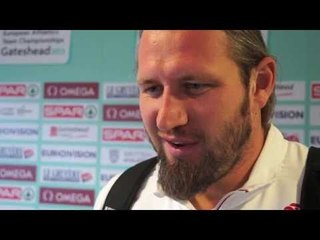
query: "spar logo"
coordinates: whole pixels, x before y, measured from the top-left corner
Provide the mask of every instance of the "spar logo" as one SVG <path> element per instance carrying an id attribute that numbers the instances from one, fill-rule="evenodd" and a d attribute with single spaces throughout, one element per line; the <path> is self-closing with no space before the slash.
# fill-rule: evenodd
<path id="1" fill-rule="evenodd" d="M 58 99 L 62 98 L 75 99 L 98 99 L 99 95 L 99 83 L 95 82 L 67 82 L 63 83 L 45 83 L 45 85 L 44 98 L 51 99 Z"/>
<path id="2" fill-rule="evenodd" d="M 141 118 L 139 106 L 133 105 L 104 105 L 104 121 L 139 121 L 143 120 Z"/>
<path id="3" fill-rule="evenodd" d="M 39 93 L 40 89 L 38 84 L 15 83 L 14 83 L 4 83 L 0 84 L 0 97 L 17 98 L 28 98 L 26 97 L 33 98 L 39 96 Z"/>
<path id="4" fill-rule="evenodd" d="M 147 141 L 147 137 L 145 132 L 144 129 L 139 129 L 131 128 L 133 129 L 125 128 L 103 128 L 103 141 L 107 141 L 124 142 L 145 142 Z"/>
<path id="5" fill-rule="evenodd" d="M 55 105 L 48 104 L 44 106 L 44 117 L 47 118 L 51 118 L 55 119 L 59 118 L 64 119 L 83 119 L 87 118 L 88 119 L 92 119 L 96 117 L 97 115 L 97 110 L 96 106 L 92 105 L 61 105 L 53 104 Z"/>
<path id="6" fill-rule="evenodd" d="M 10 187 L 0 186 L 0 199 L 20 200 L 22 199 L 22 189 L 19 187 Z"/>
<path id="7" fill-rule="evenodd" d="M 311 96 L 312 100 L 320 100 L 320 82 L 312 82 L 311 85 Z"/>
<path id="8" fill-rule="evenodd" d="M 3 97 L 25 97 L 27 92 L 27 86 L 24 84 L 1 84 L 0 87 L 0 96 Z"/>
<path id="9" fill-rule="evenodd" d="M 0 179 L 3 180 L 23 181 L 32 181 L 32 182 L 36 181 L 36 166 L 32 166 L 10 165 L 0 165 Z"/>
<path id="10" fill-rule="evenodd" d="M 30 187 L 12 186 L 0 186 L 0 199 L 3 200 L 10 200 L 17 201 L 26 202 L 34 200 L 35 196 L 35 192 L 34 188 Z"/>
<path id="11" fill-rule="evenodd" d="M 49 188 L 41 187 L 40 190 L 40 197 L 39 201 L 40 203 L 49 204 L 55 204 L 72 205 L 93 206 L 95 197 L 94 194 L 94 190 L 78 189 L 53 188 Z"/>

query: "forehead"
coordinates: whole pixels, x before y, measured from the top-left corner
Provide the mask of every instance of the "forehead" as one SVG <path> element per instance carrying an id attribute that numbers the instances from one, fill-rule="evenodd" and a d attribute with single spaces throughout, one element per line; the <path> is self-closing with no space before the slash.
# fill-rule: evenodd
<path id="1" fill-rule="evenodd" d="M 226 35 L 223 31 L 215 30 L 173 30 L 167 31 L 163 30 L 155 31 L 151 31 L 145 30 L 141 37 L 139 49 L 139 55 L 158 54 L 159 57 L 168 54 L 177 52 L 184 53 L 184 52 L 188 53 L 192 52 L 195 54 L 202 54 L 206 55 L 210 53 L 214 53 L 216 55 L 226 53 L 226 49 L 228 40 Z"/>
<path id="2" fill-rule="evenodd" d="M 224 31 L 199 30 L 193 31 L 177 30 L 179 31 L 144 31 L 142 35 L 138 53 L 137 80 L 150 79 L 164 79 L 177 78 L 181 75 L 192 75 L 205 73 L 211 75 L 220 76 L 228 74 L 237 69 L 235 62 L 229 56 L 228 51 L 228 39 Z"/>

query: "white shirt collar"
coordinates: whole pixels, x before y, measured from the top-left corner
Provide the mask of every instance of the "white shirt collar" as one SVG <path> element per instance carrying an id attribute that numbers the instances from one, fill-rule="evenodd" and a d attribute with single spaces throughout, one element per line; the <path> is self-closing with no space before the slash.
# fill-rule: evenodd
<path id="1" fill-rule="evenodd" d="M 281 168 L 283 160 L 287 151 L 288 145 L 287 141 L 283 141 L 283 136 L 281 132 L 273 125 L 271 125 L 269 130 L 267 136 L 265 143 L 259 156 L 250 174 L 249 178 L 242 188 L 244 188 L 251 191 L 262 186 L 271 183 L 275 179 Z"/>

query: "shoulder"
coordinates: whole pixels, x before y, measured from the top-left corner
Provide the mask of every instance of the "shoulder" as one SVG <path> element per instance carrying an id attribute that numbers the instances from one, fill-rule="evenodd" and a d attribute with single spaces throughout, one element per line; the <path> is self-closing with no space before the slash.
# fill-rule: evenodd
<path id="1" fill-rule="evenodd" d="M 123 207 L 122 203 L 119 199 L 131 199 L 131 195 L 138 193 L 140 188 L 142 187 L 155 166 L 158 160 L 156 157 L 143 161 L 127 169 L 123 172 L 113 177 L 99 193 L 94 206 L 94 210 L 102 209 L 104 208 L 104 204 L 109 193 L 114 184 L 116 183 L 117 187 L 113 189 L 112 196 L 111 194 L 113 200 L 107 200 L 112 202 L 111 206 L 118 206 L 115 208 Z M 114 200 L 114 195 L 118 199 Z M 128 204 L 127 200 L 125 200 L 125 204 Z"/>
<path id="2" fill-rule="evenodd" d="M 110 180 L 99 192 L 95 202 L 94 209 L 95 210 L 104 210 L 103 207 L 107 196 L 110 190 L 114 184 L 120 176 L 123 173 L 119 173 L 112 178 Z"/>
<path id="3" fill-rule="evenodd" d="M 306 163 L 307 156 L 309 151 L 309 148 L 306 146 L 300 143 L 296 142 L 292 142 L 288 141 L 288 146 L 286 154 L 286 162 L 287 162 L 294 166 L 304 167 Z"/>
<path id="4" fill-rule="evenodd" d="M 306 145 L 300 143 L 295 141 L 289 141 L 285 139 L 283 134 L 278 128 L 273 125 L 272 125 L 269 132 L 270 138 L 266 140 L 268 141 L 269 139 L 269 146 L 268 151 L 270 155 L 271 156 L 275 157 L 275 155 L 281 155 L 282 162 L 282 166 L 288 166 L 296 168 L 297 167 L 299 168 L 304 167 L 307 157 L 309 149 Z"/>

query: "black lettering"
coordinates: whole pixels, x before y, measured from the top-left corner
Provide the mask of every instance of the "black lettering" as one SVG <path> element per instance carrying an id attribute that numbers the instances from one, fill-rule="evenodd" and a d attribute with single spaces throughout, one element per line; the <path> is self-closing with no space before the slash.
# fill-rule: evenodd
<path id="1" fill-rule="evenodd" d="M 320 136 L 311 136 L 311 144 L 316 145 L 320 145 Z"/>
<path id="2" fill-rule="evenodd" d="M 1 48 L 1 55 L 4 56 L 19 56 L 38 55 L 50 55 L 51 53 L 51 46 L 48 46 L 50 47 L 35 49 L 30 47 L 24 48 L 11 48 L 5 47 Z"/>
<path id="3" fill-rule="evenodd" d="M 287 119 L 303 119 L 304 117 L 304 112 L 302 111 L 277 111 L 275 114 L 276 118 Z"/>

